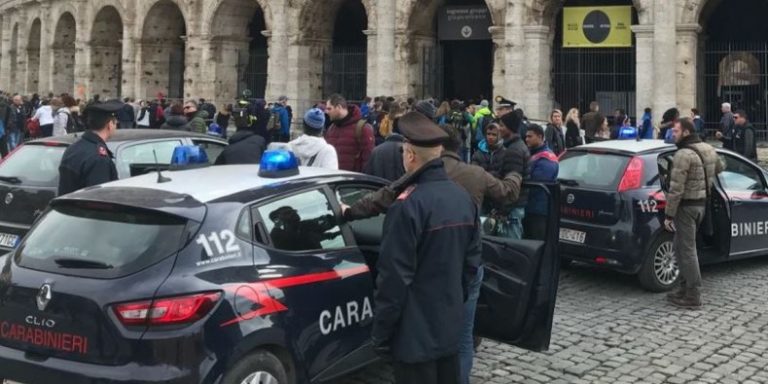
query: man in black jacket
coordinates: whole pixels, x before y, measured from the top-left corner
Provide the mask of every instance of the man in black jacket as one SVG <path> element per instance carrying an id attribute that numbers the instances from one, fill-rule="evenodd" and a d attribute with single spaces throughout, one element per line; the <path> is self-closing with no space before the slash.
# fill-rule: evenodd
<path id="1" fill-rule="evenodd" d="M 520 175 L 525 179 L 527 175 L 528 161 L 530 157 L 530 152 L 519 132 L 521 118 L 516 113 L 511 113 L 501 117 L 500 133 L 504 141 L 504 145 L 506 149 L 502 154 L 500 161 L 502 169 L 501 174 L 516 173 Z M 510 206 L 504 207 L 503 211 L 508 212 L 507 218 L 508 222 L 507 229 L 502 233 L 495 233 L 495 235 L 514 239 L 522 239 L 523 233 L 523 226 L 522 222 L 525 216 L 525 208 L 527 204 L 527 191 L 523 190 L 520 194 L 518 201 Z"/>
<path id="2" fill-rule="evenodd" d="M 403 146 L 403 163 L 407 172 L 413 176 L 389 209 L 385 221 L 378 268 L 377 289 L 374 297 L 376 310 L 372 334 L 373 344 L 381 354 L 391 354 L 395 361 L 395 383 L 434 384 L 458 384 L 460 376 L 458 351 L 464 322 L 464 302 L 470 285 L 475 279 L 481 256 L 481 243 L 478 208 L 465 190 L 449 179 L 440 158 L 442 145 L 448 135 L 422 114 L 410 113 L 401 118 L 401 130 L 407 141 Z"/>
<path id="3" fill-rule="evenodd" d="M 545 141 L 554 154 L 559 156 L 566 149 L 565 140 L 565 136 L 562 112 L 556 109 L 551 112 L 550 118 L 550 122 L 547 126 L 545 133 Z"/>
<path id="4" fill-rule="evenodd" d="M 747 113 L 741 109 L 735 112 L 733 116 L 735 124 L 733 131 L 733 149 L 734 151 L 751 160 L 757 161 L 757 152 L 754 128 L 748 118 Z"/>
<path id="5" fill-rule="evenodd" d="M 240 164 L 259 164 L 266 145 L 263 137 L 254 133 L 248 126 L 243 128 L 238 128 L 237 132 L 229 139 L 229 144 L 215 161 L 215 165 Z"/>

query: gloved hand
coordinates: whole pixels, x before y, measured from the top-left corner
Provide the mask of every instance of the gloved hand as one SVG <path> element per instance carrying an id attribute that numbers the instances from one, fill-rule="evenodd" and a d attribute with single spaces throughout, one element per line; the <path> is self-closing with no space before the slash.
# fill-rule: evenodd
<path id="1" fill-rule="evenodd" d="M 676 229 L 673 218 L 666 217 L 664 221 L 664 227 L 668 232 L 672 232 L 672 233 L 676 232 Z"/>

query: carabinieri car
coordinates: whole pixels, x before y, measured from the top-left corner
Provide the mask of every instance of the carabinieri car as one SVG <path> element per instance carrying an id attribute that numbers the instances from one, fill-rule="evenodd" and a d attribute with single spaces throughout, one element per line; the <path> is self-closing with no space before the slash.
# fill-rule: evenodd
<path id="1" fill-rule="evenodd" d="M 373 300 L 375 266 L 382 235 L 383 216 L 350 223 L 339 223 L 340 203 L 349 204 L 385 184 L 383 180 L 360 174 L 296 166 L 290 153 L 267 151 L 261 167 L 253 165 L 235 165 L 153 173 L 96 186 L 56 198 L 16 249 L 5 257 L 0 275 L 0 374 L 7 379 L 27 383 L 323 383 L 378 360 L 370 345 L 370 331 L 375 310 Z M 549 346 L 559 268 L 557 253 L 557 214 L 549 222 L 549 242 L 484 238 L 485 279 L 478 309 L 476 328 L 478 335 L 534 350 L 544 350 Z M 551 192 L 550 209 L 556 212 L 557 186 L 534 185 Z"/>
<path id="2" fill-rule="evenodd" d="M 576 261 L 638 275 L 641 286 L 651 291 L 666 291 L 673 287 L 679 276 L 679 270 L 674 257 L 672 242 L 673 235 L 663 229 L 664 209 L 666 203 L 664 190 L 676 147 L 659 140 L 613 140 L 571 148 L 560 158 L 561 206 L 560 250 L 565 262 Z M 711 207 L 715 226 L 714 235 L 710 236 L 700 233 L 698 244 L 700 264 L 708 264 L 768 254 L 768 173 L 758 165 L 735 153 L 724 149 L 716 149 L 725 170 L 715 179 Z"/>

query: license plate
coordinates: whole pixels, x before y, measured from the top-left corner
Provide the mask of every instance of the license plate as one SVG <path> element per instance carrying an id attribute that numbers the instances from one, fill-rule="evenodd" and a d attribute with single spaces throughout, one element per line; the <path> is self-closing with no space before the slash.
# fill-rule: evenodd
<path id="1" fill-rule="evenodd" d="M 585 242 L 586 234 L 585 232 L 573 230 L 565 228 L 560 228 L 559 239 L 562 240 L 583 244 Z"/>
<path id="2" fill-rule="evenodd" d="M 18 239 L 18 235 L 9 234 L 5 233 L 0 233 L 0 246 L 10 248 L 14 248 L 16 244 Z"/>

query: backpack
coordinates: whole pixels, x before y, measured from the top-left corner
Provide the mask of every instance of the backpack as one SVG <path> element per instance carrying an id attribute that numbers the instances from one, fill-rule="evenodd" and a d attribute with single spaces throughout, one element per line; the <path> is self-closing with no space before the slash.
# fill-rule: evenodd
<path id="1" fill-rule="evenodd" d="M 67 117 L 66 131 L 67 133 L 71 133 L 75 132 L 76 127 L 75 126 L 75 122 L 73 117 L 71 113 L 67 111 L 59 111 L 61 112 L 57 112 L 57 114 L 65 114 Z"/>
<path id="2" fill-rule="evenodd" d="M 270 117 L 267 123 L 267 131 L 272 131 L 279 130 L 281 127 L 279 115 L 277 111 L 273 109 L 273 110 L 270 111 Z"/>
<path id="3" fill-rule="evenodd" d="M 355 139 L 357 147 L 357 153 L 355 157 L 355 164 L 362 160 L 362 147 L 361 145 L 362 131 L 366 124 L 367 126 L 367 121 L 364 119 L 360 119 L 357 123 L 355 127 Z M 360 164 L 360 170 L 366 165 L 364 164 Z"/>
<path id="4" fill-rule="evenodd" d="M 29 137 L 36 138 L 36 137 L 40 137 L 42 133 L 41 130 L 40 125 L 38 120 L 29 118 L 26 122 L 26 129 L 29 135 Z"/>

